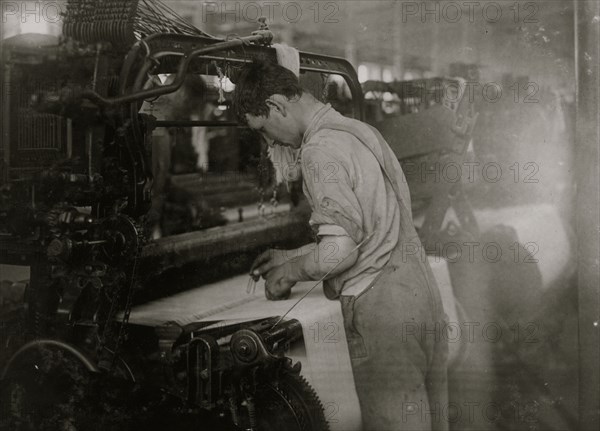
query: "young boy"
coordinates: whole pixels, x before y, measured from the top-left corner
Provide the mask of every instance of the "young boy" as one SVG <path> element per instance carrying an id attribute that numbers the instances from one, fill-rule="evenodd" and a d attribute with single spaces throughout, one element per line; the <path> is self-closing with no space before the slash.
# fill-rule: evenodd
<path id="1" fill-rule="evenodd" d="M 276 64 L 257 62 L 244 67 L 237 77 L 233 103 L 238 118 L 270 142 L 300 150 L 299 161 L 303 178 L 303 189 L 312 209 L 310 222 L 319 241 L 292 251 L 269 250 L 258 257 L 252 267 L 252 275 L 265 277 L 266 297 L 274 300 L 288 297 L 293 286 L 299 281 L 319 280 L 325 276 L 324 293 L 328 299 L 341 301 L 349 350 L 365 429 L 380 430 L 444 430 L 448 428 L 441 411 L 448 408 L 446 372 L 447 345 L 441 333 L 445 318 L 438 288 L 413 225 L 409 191 L 399 163 L 386 142 L 376 130 L 362 122 L 342 116 L 329 105 L 323 104 L 301 88 L 295 75 L 287 69 Z"/>

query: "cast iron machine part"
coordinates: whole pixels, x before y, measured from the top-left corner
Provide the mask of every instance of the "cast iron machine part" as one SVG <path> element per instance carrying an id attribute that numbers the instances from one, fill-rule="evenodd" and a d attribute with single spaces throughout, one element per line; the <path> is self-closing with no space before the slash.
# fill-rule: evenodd
<path id="1" fill-rule="evenodd" d="M 291 345 L 302 338 L 302 329 L 300 323 L 293 319 L 285 321 L 273 328 L 276 317 L 241 326 L 221 327 L 217 330 L 193 331 L 187 336 L 191 338 L 185 346 L 185 353 L 187 373 L 187 403 L 209 409 L 227 409 L 226 413 L 237 428 L 252 430 L 327 430 L 328 426 L 320 400 L 312 388 L 300 374 L 301 363 L 292 364 L 292 360 L 285 356 Z"/>

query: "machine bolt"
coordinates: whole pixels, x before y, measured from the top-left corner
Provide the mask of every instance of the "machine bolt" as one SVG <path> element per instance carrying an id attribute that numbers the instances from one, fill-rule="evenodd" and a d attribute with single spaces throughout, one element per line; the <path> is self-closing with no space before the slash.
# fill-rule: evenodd
<path id="1" fill-rule="evenodd" d="M 247 355 L 249 352 L 249 346 L 245 345 L 247 344 L 242 344 L 238 349 L 238 354 L 239 352 L 240 356 L 247 356 Z"/>
<path id="2" fill-rule="evenodd" d="M 254 359 L 257 353 L 257 347 L 252 339 L 243 339 L 236 343 L 235 352 L 239 359 L 245 361 L 250 361 Z"/>

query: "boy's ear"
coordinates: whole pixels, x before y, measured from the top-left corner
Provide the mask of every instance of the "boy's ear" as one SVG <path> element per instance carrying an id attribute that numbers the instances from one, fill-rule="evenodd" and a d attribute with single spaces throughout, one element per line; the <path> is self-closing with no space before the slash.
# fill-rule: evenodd
<path id="1" fill-rule="evenodd" d="M 285 100 L 284 96 L 280 95 L 273 95 L 266 99 L 265 101 L 266 105 L 271 109 L 271 108 L 281 113 L 281 115 L 285 117 L 286 115 L 286 108 L 284 103 L 282 102 Z"/>

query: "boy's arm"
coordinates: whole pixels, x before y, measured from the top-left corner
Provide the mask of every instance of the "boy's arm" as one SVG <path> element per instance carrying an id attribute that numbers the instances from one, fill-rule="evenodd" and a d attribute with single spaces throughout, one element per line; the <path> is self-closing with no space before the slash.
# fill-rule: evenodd
<path id="1" fill-rule="evenodd" d="M 288 275 L 287 276 L 289 282 L 295 283 L 299 281 L 314 281 L 319 280 L 325 277 L 326 279 L 334 277 L 352 267 L 358 258 L 358 250 L 356 250 L 356 244 L 349 236 L 327 235 L 321 237 L 321 241 L 315 244 L 311 244 L 312 248 L 308 253 L 304 254 L 298 259 L 286 262 Z"/>
<path id="2" fill-rule="evenodd" d="M 265 274 L 265 294 L 269 300 L 288 299 L 292 288 L 298 281 L 314 281 L 333 277 L 347 270 L 356 262 L 358 255 L 356 244 L 349 236 L 323 236 L 315 249 L 316 253 L 309 253 L 275 267 Z"/>

